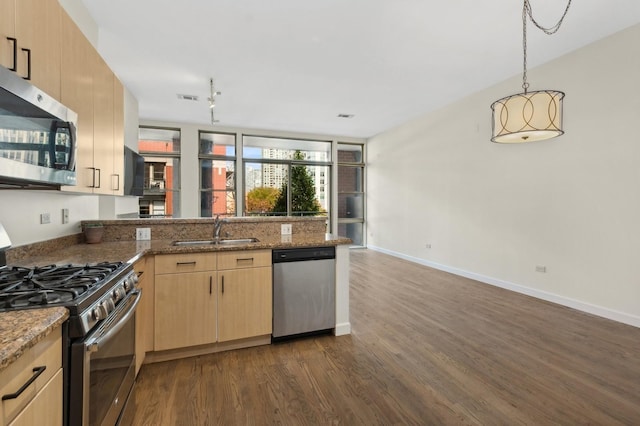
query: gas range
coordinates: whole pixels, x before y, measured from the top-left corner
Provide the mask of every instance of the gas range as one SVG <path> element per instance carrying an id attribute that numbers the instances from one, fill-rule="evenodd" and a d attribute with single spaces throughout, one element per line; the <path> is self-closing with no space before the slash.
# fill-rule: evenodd
<path id="1" fill-rule="evenodd" d="M 106 318 L 115 308 L 119 301 L 136 288 L 137 278 L 132 266 L 123 262 L 102 262 L 82 265 L 71 264 L 42 266 L 30 268 L 18 266 L 0 268 L 0 311 L 60 306 L 66 307 L 70 313 L 69 333 L 71 338 L 85 335 L 100 321 Z"/>
<path id="2" fill-rule="evenodd" d="M 50 265 L 33 267 L 7 266 L 6 250 L 10 248 L 11 241 L 0 223 L 0 312 L 61 306 L 69 310 L 69 318 L 62 326 L 63 400 L 63 423 L 68 426 L 102 424 L 117 424 L 126 404 L 135 380 L 135 328 L 136 308 L 141 298 L 141 291 L 137 286 L 138 278 L 131 263 L 121 262 L 102 262 L 98 263 Z"/>

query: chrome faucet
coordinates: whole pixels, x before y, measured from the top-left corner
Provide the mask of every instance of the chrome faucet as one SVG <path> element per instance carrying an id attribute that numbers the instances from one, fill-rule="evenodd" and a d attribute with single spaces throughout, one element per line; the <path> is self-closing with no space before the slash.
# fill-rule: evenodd
<path id="1" fill-rule="evenodd" d="M 214 233 L 213 238 L 214 236 L 214 240 L 217 244 L 220 240 L 220 233 L 224 220 L 219 219 L 221 218 L 217 214 L 214 220 Z"/>

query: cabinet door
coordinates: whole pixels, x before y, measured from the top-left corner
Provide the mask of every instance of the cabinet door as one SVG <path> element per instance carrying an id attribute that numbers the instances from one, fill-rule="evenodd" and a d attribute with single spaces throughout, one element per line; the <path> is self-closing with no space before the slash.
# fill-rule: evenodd
<path id="1" fill-rule="evenodd" d="M 113 73 L 101 57 L 96 52 L 94 56 L 93 85 L 93 131 L 93 159 L 96 176 L 96 183 L 94 187 L 94 193 L 101 194 L 112 194 L 115 184 L 112 180 L 113 169 L 114 135 L 114 77 Z"/>
<path id="2" fill-rule="evenodd" d="M 124 87 L 117 77 L 113 74 L 114 82 L 114 94 L 113 98 L 114 102 L 113 127 L 113 164 L 112 179 L 113 195 L 124 195 L 124 189 L 123 187 L 124 183 Z"/>
<path id="3" fill-rule="evenodd" d="M 215 272 L 195 272 L 193 273 L 155 275 L 155 294 L 154 347 L 156 351 L 213 343 L 216 339 L 216 303 Z"/>
<path id="4" fill-rule="evenodd" d="M 94 191 L 92 187 L 94 176 L 92 169 L 93 165 L 93 69 L 94 53 L 93 48 L 80 30 L 68 15 L 63 11 L 62 16 L 62 40 L 64 48 L 61 52 L 62 62 L 61 91 L 61 102 L 78 114 L 77 133 L 77 153 L 76 162 L 77 182 L 76 186 L 63 187 L 64 190 L 90 193 Z"/>
<path id="5" fill-rule="evenodd" d="M 221 342 L 270 334 L 272 330 L 272 283 L 271 267 L 230 270 L 218 273 L 218 293 L 219 297 L 218 314 L 218 340 Z"/>
<path id="6" fill-rule="evenodd" d="M 153 284 L 152 279 L 153 265 L 153 259 L 144 258 L 134 264 L 134 269 L 139 278 L 138 286 L 141 290 L 141 299 L 138 305 L 136 312 L 135 334 L 136 334 L 135 346 L 136 362 L 136 376 L 144 360 L 146 352 L 153 350 L 152 344 L 153 340 L 152 330 L 153 316 Z"/>
<path id="7" fill-rule="evenodd" d="M 55 426 L 62 425 L 63 421 L 63 401 L 62 397 L 63 393 L 63 378 L 62 369 L 60 368 L 50 381 L 46 385 L 8 426 L 19 426 L 48 425 Z"/>
<path id="8" fill-rule="evenodd" d="M 15 7 L 16 37 L 18 41 L 18 74 L 25 77 L 29 71 L 27 67 L 27 52 L 21 49 L 30 49 L 30 64 L 31 82 L 54 98 L 60 101 L 61 55 L 61 7 L 57 0 L 18 0 Z"/>
<path id="9" fill-rule="evenodd" d="M 13 59 L 13 42 L 7 39 L 7 37 L 11 37 L 15 38 L 15 0 L 0 0 L 0 65 L 6 68 L 10 68 L 14 66 Z"/>

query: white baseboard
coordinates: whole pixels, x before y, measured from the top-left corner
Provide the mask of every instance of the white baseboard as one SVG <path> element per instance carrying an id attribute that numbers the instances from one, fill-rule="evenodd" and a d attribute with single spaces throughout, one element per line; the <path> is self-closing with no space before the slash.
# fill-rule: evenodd
<path id="1" fill-rule="evenodd" d="M 436 269 L 440 270 L 502 288 L 565 306 L 601 317 L 640 328 L 640 317 L 573 299 L 498 279 L 441 264 L 407 255 L 397 252 L 374 246 L 369 246 L 366 248 L 376 251 L 406 260 Z"/>
<path id="2" fill-rule="evenodd" d="M 346 322 L 348 323 L 344 323 L 336 324 L 334 331 L 334 335 L 337 336 L 346 335 L 351 333 L 351 327 L 350 322 Z"/>

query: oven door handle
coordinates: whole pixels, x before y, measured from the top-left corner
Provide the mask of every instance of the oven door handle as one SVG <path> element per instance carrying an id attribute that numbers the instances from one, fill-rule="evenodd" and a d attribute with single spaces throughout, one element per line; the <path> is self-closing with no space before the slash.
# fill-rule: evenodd
<path id="1" fill-rule="evenodd" d="M 99 337 L 91 338 L 85 343 L 86 351 L 89 352 L 95 352 L 99 351 L 100 347 L 118 333 L 135 312 L 137 306 L 140 300 L 141 289 L 137 289 L 131 293 L 131 296 L 125 301 L 131 304 L 124 313 L 119 313 L 120 318 L 106 330 L 100 333 Z M 130 302 L 131 298 L 134 298 L 133 302 Z"/>

